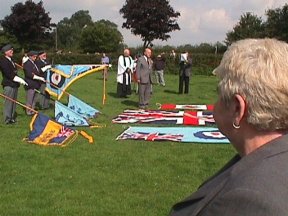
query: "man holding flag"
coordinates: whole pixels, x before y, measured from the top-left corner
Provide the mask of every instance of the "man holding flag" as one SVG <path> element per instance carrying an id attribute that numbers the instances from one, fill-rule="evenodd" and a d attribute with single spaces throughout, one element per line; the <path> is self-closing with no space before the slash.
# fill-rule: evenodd
<path id="1" fill-rule="evenodd" d="M 2 81 L 2 85 L 4 90 L 4 94 L 7 98 L 11 98 L 13 100 L 17 100 L 17 96 L 18 92 L 19 84 L 26 85 L 28 85 L 23 79 L 18 76 L 17 75 L 17 69 L 16 65 L 13 61 L 12 59 L 13 55 L 13 49 L 12 45 L 8 44 L 4 46 L 3 46 L 1 50 L 1 52 L 5 55 L 0 58 L 0 69 L 2 73 L 3 80 Z M 16 119 L 16 114 L 15 116 L 16 108 L 16 103 L 10 100 L 6 99 L 5 98 L 3 112 L 4 120 L 5 124 L 11 124 L 15 123 Z"/>
<path id="2" fill-rule="evenodd" d="M 51 69 L 51 65 L 47 62 L 47 55 L 45 51 L 42 51 L 38 53 L 38 58 L 35 62 L 35 63 L 40 71 L 40 76 L 44 78 L 46 81 L 47 77 L 47 70 Z M 40 109 L 49 109 L 50 105 L 50 96 L 48 92 L 46 90 L 45 92 L 46 86 L 46 82 L 41 82 L 40 90 L 41 94 L 38 95 L 39 105 L 40 103 Z"/>
<path id="3" fill-rule="evenodd" d="M 41 84 L 41 82 L 45 82 L 45 80 L 40 74 L 40 69 L 36 66 L 35 61 L 38 55 L 38 53 L 34 51 L 32 51 L 28 52 L 28 54 L 29 59 L 24 63 L 24 68 L 23 66 L 25 76 L 25 80 L 28 84 L 28 86 L 25 86 L 26 94 L 26 106 L 32 108 L 30 109 L 26 109 L 26 114 L 28 115 L 32 115 L 35 113 L 31 110 L 35 110 L 36 97 L 36 93 L 35 89 L 39 91 Z"/>

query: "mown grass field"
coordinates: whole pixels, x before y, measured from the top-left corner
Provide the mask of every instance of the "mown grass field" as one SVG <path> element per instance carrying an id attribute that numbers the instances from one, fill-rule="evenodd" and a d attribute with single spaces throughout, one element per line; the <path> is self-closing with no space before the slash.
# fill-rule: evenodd
<path id="1" fill-rule="evenodd" d="M 110 72 L 107 84 L 106 104 L 102 106 L 102 82 L 101 73 L 89 75 L 74 83 L 67 91 L 100 110 L 102 114 L 95 120 L 101 124 L 106 124 L 105 128 L 81 128 L 94 137 L 94 144 L 89 144 L 83 137 L 79 136 L 76 141 L 64 148 L 54 147 L 43 147 L 27 143 L 21 140 L 28 134 L 30 117 L 26 116 L 21 107 L 17 107 L 18 117 L 16 125 L 4 125 L 1 120 L 0 128 L 1 132 L 0 157 L 0 216 L 43 215 L 47 216 L 56 215 L 95 215 L 99 216 L 116 215 L 134 216 L 167 215 L 174 203 L 184 198 L 196 189 L 201 182 L 218 170 L 235 152 L 231 145 L 221 144 L 201 144 L 166 142 L 122 141 L 115 141 L 115 138 L 129 125 L 116 125 L 111 123 L 111 119 L 127 108 L 132 109 L 137 109 L 138 95 L 132 94 L 128 99 L 120 99 L 116 97 L 116 83 L 115 72 Z M 178 76 L 172 75 L 166 75 L 166 87 L 154 86 L 151 102 L 151 109 L 156 109 L 156 103 L 198 104 L 214 103 L 216 97 L 216 78 L 212 76 L 193 76 L 190 83 L 190 93 L 186 95 L 178 95 Z M 24 102 L 24 89 L 20 86 L 19 93 L 19 101 Z M 53 118 L 53 110 L 42 112 Z M 3 103 L 1 101 L 1 119 Z"/>

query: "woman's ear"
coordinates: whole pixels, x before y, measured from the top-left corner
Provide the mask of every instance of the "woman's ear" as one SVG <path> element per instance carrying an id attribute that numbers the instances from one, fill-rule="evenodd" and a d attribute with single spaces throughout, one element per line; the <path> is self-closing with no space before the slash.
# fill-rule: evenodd
<path id="1" fill-rule="evenodd" d="M 234 97 L 234 119 L 235 117 L 234 122 L 235 124 L 240 125 L 241 120 L 243 119 L 245 114 L 245 110 L 247 109 L 246 101 L 245 100 L 241 95 L 237 94 L 235 94 Z"/>

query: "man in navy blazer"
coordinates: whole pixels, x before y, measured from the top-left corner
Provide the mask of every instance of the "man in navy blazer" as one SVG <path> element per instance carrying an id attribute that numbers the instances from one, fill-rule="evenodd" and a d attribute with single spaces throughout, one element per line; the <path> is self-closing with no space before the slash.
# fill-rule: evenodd
<path id="1" fill-rule="evenodd" d="M 28 84 L 28 86 L 25 86 L 26 94 L 26 106 L 30 108 L 26 108 L 26 114 L 28 115 L 32 115 L 34 114 L 36 99 L 36 91 L 34 90 L 39 90 L 41 85 L 41 82 L 45 82 L 45 80 L 41 75 L 41 69 L 38 68 L 35 63 L 38 53 L 34 51 L 32 51 L 28 52 L 28 54 L 29 59 L 24 63 L 24 68 L 23 66 L 25 76 L 25 80 Z"/>
<path id="2" fill-rule="evenodd" d="M 19 84 L 26 85 L 28 84 L 22 79 L 22 78 L 17 75 L 17 68 L 15 63 L 12 58 L 14 53 L 13 46 L 10 44 L 6 44 L 8 45 L 3 46 L 1 50 L 1 51 L 4 55 L 0 58 L 0 69 L 2 73 L 3 80 L 2 81 L 3 91 L 4 89 L 3 94 L 7 97 L 4 102 L 3 115 L 5 124 L 12 124 L 16 122 L 16 103 L 11 100 L 17 100 L 17 99 Z"/>

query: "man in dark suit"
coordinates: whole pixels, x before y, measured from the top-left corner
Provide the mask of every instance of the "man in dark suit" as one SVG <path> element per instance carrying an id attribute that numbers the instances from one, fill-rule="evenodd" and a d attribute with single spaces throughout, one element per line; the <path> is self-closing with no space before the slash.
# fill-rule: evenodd
<path id="1" fill-rule="evenodd" d="M 202 184 L 195 193 L 173 206 L 170 216 L 288 216 L 288 207 L 287 203 L 288 195 L 288 116 L 287 108 L 288 98 L 287 72 L 288 64 L 288 44 L 274 39 L 250 39 L 240 40 L 232 44 L 225 53 L 219 66 L 214 70 L 219 79 L 217 101 L 214 107 L 214 118 L 218 128 L 231 142 L 237 153 L 226 165 L 212 177 Z"/>
<path id="2" fill-rule="evenodd" d="M 144 52 L 144 55 L 140 57 L 137 61 L 136 71 L 136 75 L 139 88 L 139 108 L 144 109 L 148 107 L 151 94 L 152 86 L 152 69 L 153 63 L 151 59 L 152 51 L 150 48 L 146 48 Z"/>
<path id="3" fill-rule="evenodd" d="M 36 66 L 35 61 L 37 57 L 38 53 L 34 51 L 31 51 L 27 53 L 29 58 L 24 64 L 24 68 L 23 66 L 25 76 L 25 80 L 28 84 L 29 85 L 25 87 L 26 93 L 26 106 L 32 108 L 30 109 L 26 109 L 26 114 L 28 115 L 32 115 L 34 114 L 33 110 L 35 110 L 36 96 L 36 91 L 34 90 L 39 90 L 41 85 L 41 82 L 45 82 L 45 80 L 41 75 L 40 69 Z"/>
<path id="4" fill-rule="evenodd" d="M 184 52 L 186 53 L 182 53 L 180 59 L 180 63 L 179 80 L 179 94 L 183 94 L 183 82 L 184 84 L 184 93 L 187 94 L 189 93 L 189 85 L 191 72 L 192 64 L 192 59 L 188 52 Z"/>
<path id="5" fill-rule="evenodd" d="M 3 94 L 7 97 L 12 99 L 13 100 L 17 100 L 17 96 L 18 92 L 19 84 L 26 85 L 28 84 L 21 78 L 17 75 L 17 70 L 16 65 L 13 61 L 12 59 L 13 55 L 13 49 L 12 45 L 8 44 L 4 46 L 3 46 L 1 50 L 1 52 L 5 54 L 0 59 L 0 69 L 2 73 L 3 80 L 2 81 L 2 85 L 4 90 Z M 5 124 L 12 124 L 16 122 L 16 103 L 6 98 L 4 102 L 4 107 L 3 111 L 4 119 Z"/>
<path id="6" fill-rule="evenodd" d="M 38 57 L 35 63 L 38 68 L 40 76 L 44 78 L 46 81 L 47 77 L 47 70 L 51 69 L 51 65 L 48 63 L 47 58 L 47 53 L 44 51 L 42 51 L 38 53 Z M 41 109 L 49 109 L 50 105 L 50 97 L 49 93 L 45 91 L 46 86 L 46 82 L 41 82 L 40 90 L 41 94 L 38 94 L 37 102 L 39 102 L 40 108 Z"/>

